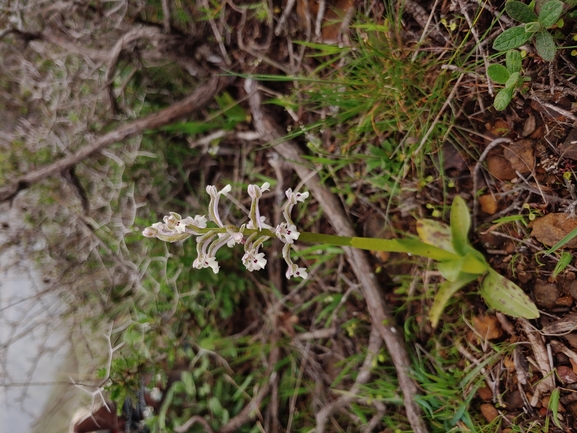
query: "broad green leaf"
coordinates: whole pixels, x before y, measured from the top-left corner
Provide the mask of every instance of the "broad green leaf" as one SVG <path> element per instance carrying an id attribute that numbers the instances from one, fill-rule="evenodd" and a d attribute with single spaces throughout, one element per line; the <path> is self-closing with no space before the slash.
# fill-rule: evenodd
<path id="1" fill-rule="evenodd" d="M 527 23 L 537 21 L 538 17 L 530 7 L 519 1 L 514 0 L 508 1 L 505 5 L 505 9 L 508 15 L 515 20 L 523 23 Z"/>
<path id="2" fill-rule="evenodd" d="M 563 2 L 556 0 L 552 0 L 542 5 L 538 18 L 543 27 L 548 28 L 552 27 L 559 19 L 563 12 Z"/>
<path id="3" fill-rule="evenodd" d="M 540 55 L 542 59 L 546 61 L 551 62 L 555 59 L 556 47 L 555 42 L 553 38 L 546 30 L 542 30 L 536 34 L 535 42 L 535 46 L 539 55 Z"/>
<path id="4" fill-rule="evenodd" d="M 438 270 L 443 278 L 449 281 L 455 281 L 462 272 L 463 258 L 458 260 L 439 262 L 437 265 Z"/>
<path id="5" fill-rule="evenodd" d="M 463 256 L 472 249 L 468 239 L 468 235 L 471 222 L 470 214 L 466 204 L 460 196 L 456 196 L 452 203 L 451 210 L 450 224 L 452 236 L 453 247 L 456 253 Z"/>
<path id="6" fill-rule="evenodd" d="M 522 66 L 522 57 L 520 52 L 516 50 L 509 50 L 506 54 L 506 67 L 509 71 L 511 73 L 517 72 L 521 72 Z"/>
<path id="7" fill-rule="evenodd" d="M 573 257 L 571 253 L 565 251 L 561 253 L 561 257 L 555 267 L 553 273 L 553 278 L 556 278 L 559 274 L 565 270 L 567 266 L 571 263 Z"/>
<path id="8" fill-rule="evenodd" d="M 479 292 L 489 306 L 503 313 L 513 317 L 523 317 L 529 319 L 533 319 L 539 317 L 539 313 L 536 306 L 520 287 L 508 279 L 499 274 L 491 268 L 484 279 Z"/>
<path id="9" fill-rule="evenodd" d="M 432 304 L 429 314 L 429 318 L 433 328 L 437 327 L 440 317 L 452 295 L 460 289 L 477 278 L 477 276 L 465 273 L 461 273 L 454 281 L 446 281 L 441 284 Z"/>
<path id="10" fill-rule="evenodd" d="M 463 258 L 463 263 L 462 267 L 463 271 L 468 273 L 475 274 L 484 274 L 490 267 L 481 253 L 472 248 Z"/>
<path id="11" fill-rule="evenodd" d="M 514 90 L 516 87 L 519 80 L 520 76 L 519 72 L 515 72 L 513 73 L 512 73 L 509 79 L 505 85 L 505 88 L 508 89 Z"/>
<path id="12" fill-rule="evenodd" d="M 539 22 L 531 22 L 524 25 L 524 28 L 527 33 L 532 34 L 536 33 L 544 28 L 543 27 Z"/>
<path id="13" fill-rule="evenodd" d="M 458 258 L 458 255 L 432 245 L 429 245 L 425 243 L 415 239 L 398 239 L 397 241 L 401 246 L 405 248 L 405 252 L 406 252 L 423 257 L 431 258 L 435 260 L 441 261 L 446 260 L 453 260 Z"/>
<path id="14" fill-rule="evenodd" d="M 508 80 L 510 76 L 509 70 L 505 67 L 499 64 L 491 64 L 487 69 L 488 77 L 493 81 L 499 84 L 505 84 Z"/>
<path id="15" fill-rule="evenodd" d="M 518 26 L 506 30 L 496 38 L 493 44 L 493 48 L 498 51 L 503 51 L 520 47 L 522 45 L 532 37 L 532 34 L 526 32 L 523 26 Z"/>
<path id="16" fill-rule="evenodd" d="M 497 94 L 494 101 L 494 106 L 497 111 L 501 111 L 505 109 L 509 104 L 511 102 L 514 90 L 512 89 L 501 89 Z"/>
<path id="17" fill-rule="evenodd" d="M 427 219 L 423 219 L 421 220 L 417 220 L 417 224 L 416 229 L 420 239 L 427 244 L 435 246 L 446 251 L 448 251 L 454 254 L 455 252 L 452 245 L 450 225 L 438 221 Z"/>

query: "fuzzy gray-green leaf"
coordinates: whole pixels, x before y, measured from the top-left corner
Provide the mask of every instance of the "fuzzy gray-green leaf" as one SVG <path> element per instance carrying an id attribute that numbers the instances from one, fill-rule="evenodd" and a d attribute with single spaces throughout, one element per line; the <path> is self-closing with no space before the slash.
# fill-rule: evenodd
<path id="1" fill-rule="evenodd" d="M 506 69 L 511 73 L 517 72 L 521 72 L 522 66 L 522 57 L 520 52 L 516 50 L 509 50 L 506 54 Z"/>
<path id="2" fill-rule="evenodd" d="M 499 64 L 490 64 L 487 70 L 488 75 L 491 80 L 499 84 L 505 84 L 508 80 L 510 76 L 509 70 L 505 67 Z"/>
<path id="3" fill-rule="evenodd" d="M 503 51 L 520 47 L 522 45 L 528 40 L 532 37 L 533 33 L 527 33 L 523 26 L 518 26 L 506 30 L 496 38 L 493 44 L 493 48 L 498 51 Z"/>
<path id="4" fill-rule="evenodd" d="M 539 55 L 540 55 L 542 59 L 546 61 L 551 62 L 555 59 L 556 47 L 555 42 L 553 38 L 546 30 L 542 30 L 536 34 L 535 42 L 535 46 Z"/>
<path id="5" fill-rule="evenodd" d="M 494 101 L 494 106 L 497 111 L 502 111 L 508 106 L 512 99 L 514 89 L 501 89 L 497 94 Z"/>
<path id="6" fill-rule="evenodd" d="M 508 1 L 505 5 L 505 9 L 508 15 L 515 20 L 523 23 L 527 23 L 537 21 L 538 17 L 530 7 L 519 1 L 514 0 Z"/>
<path id="7" fill-rule="evenodd" d="M 538 18 L 543 27 L 548 28 L 552 27 L 559 19 L 563 12 L 563 3 L 557 0 L 553 0 L 544 4 L 541 8 Z"/>
<path id="8" fill-rule="evenodd" d="M 536 306 L 520 287 L 508 279 L 502 276 L 492 269 L 489 269 L 489 272 L 483 281 L 480 290 L 481 295 L 489 306 L 494 309 L 513 317 L 523 317 L 529 319 L 533 319 L 539 317 L 539 313 Z"/>

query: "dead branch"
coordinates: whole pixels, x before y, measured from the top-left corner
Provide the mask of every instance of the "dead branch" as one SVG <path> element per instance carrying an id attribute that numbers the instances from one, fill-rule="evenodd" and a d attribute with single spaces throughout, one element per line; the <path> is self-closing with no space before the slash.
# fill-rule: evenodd
<path id="1" fill-rule="evenodd" d="M 319 411 L 316 416 L 316 426 L 315 433 L 323 433 L 330 416 L 334 413 L 354 400 L 359 392 L 362 385 L 369 381 L 371 374 L 372 364 L 382 345 L 382 340 L 377 328 L 373 325 L 369 339 L 367 354 L 358 374 L 354 384 L 349 391 L 332 402 Z"/>
<path id="2" fill-rule="evenodd" d="M 43 179 L 73 167 L 94 153 L 113 143 L 121 141 L 139 134 L 148 129 L 155 129 L 173 122 L 202 108 L 229 83 L 230 77 L 213 77 L 205 84 L 198 87 L 193 93 L 182 100 L 171 105 L 157 112 L 136 120 L 130 121 L 116 129 L 103 135 L 90 144 L 71 155 L 30 173 L 20 176 L 11 184 L 0 189 L 0 202 L 13 199 L 18 192 Z"/>
<path id="3" fill-rule="evenodd" d="M 115 44 L 112 49 L 108 59 L 107 70 L 105 78 L 105 83 L 108 88 L 108 92 L 109 100 L 113 116 L 116 112 L 115 101 L 112 84 L 114 75 L 115 67 L 122 51 L 128 45 L 133 42 L 140 39 L 148 39 L 153 40 L 162 35 L 159 28 L 151 26 L 142 27 L 138 26 L 125 33 Z"/>
<path id="4" fill-rule="evenodd" d="M 394 324 L 394 318 L 389 308 L 384 302 L 381 296 L 381 290 L 368 260 L 363 251 L 353 248 L 344 248 L 348 260 L 361 284 L 363 293 L 372 322 L 385 342 L 396 370 L 400 387 L 402 391 L 408 420 L 414 432 L 423 433 L 427 431 L 420 408 L 416 402 L 417 386 L 409 376 L 410 360 L 404 343 Z M 291 163 L 295 171 L 302 180 L 306 179 L 307 186 L 324 210 L 331 224 L 338 235 L 352 237 L 356 236 L 351 223 L 346 216 L 337 198 L 326 188 L 322 184 L 318 175 L 314 174 L 307 166 L 307 162 L 302 158 L 300 149 L 296 144 L 283 138 L 282 130 L 261 110 L 261 97 L 256 84 L 253 80 L 245 80 L 245 90 L 249 95 L 249 104 L 251 109 L 254 126 L 266 141 L 275 144 L 275 150 Z"/>

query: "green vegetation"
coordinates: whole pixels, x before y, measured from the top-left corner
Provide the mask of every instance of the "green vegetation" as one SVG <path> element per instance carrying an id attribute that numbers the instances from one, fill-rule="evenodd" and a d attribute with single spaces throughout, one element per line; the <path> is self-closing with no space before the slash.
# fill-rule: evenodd
<path id="1" fill-rule="evenodd" d="M 371 251 L 371 264 L 395 323 L 385 323 L 401 335 L 410 351 L 410 373 L 420 392 L 417 403 L 431 432 L 467 431 L 498 432 L 515 420 L 525 432 L 559 425 L 561 390 L 551 391 L 547 415 L 530 427 L 521 412 L 488 420 L 479 407 L 488 403 L 504 410 L 503 395 L 518 388 L 512 372 L 486 398 L 479 391 L 501 365 L 511 365 L 521 338 L 489 337 L 472 323 L 478 317 L 497 310 L 511 317 L 539 318 L 533 297 L 512 281 L 525 270 L 555 280 L 572 271 L 572 253 L 559 251 L 557 264 L 528 262 L 536 255 L 514 246 L 528 238 L 526 219 L 536 219 L 534 179 L 503 186 L 487 175 L 486 189 L 504 202 L 527 184 L 525 202 L 488 221 L 506 224 L 509 244 L 485 247 L 466 203 L 472 200 L 476 164 L 495 119 L 485 87 L 485 74 L 502 87 L 494 98 L 494 109 L 507 114 L 514 96 L 524 97 L 544 76 L 533 57 L 524 57 L 515 49 L 532 40 L 541 59 L 556 62 L 559 19 L 570 19 L 570 6 L 556 0 L 530 6 L 515 0 L 505 3 L 506 14 L 523 25 L 504 30 L 493 42 L 493 49 L 505 52 L 505 64 L 489 64 L 487 37 L 496 29 L 496 17 L 480 7 L 472 17 L 457 15 L 441 34 L 409 39 L 414 29 L 401 20 L 401 12 L 387 2 L 384 11 L 355 15 L 346 32 L 347 43 L 325 43 L 301 33 L 283 39 L 273 35 L 284 11 L 270 10 L 266 1 L 241 6 L 215 2 L 170 2 L 171 29 L 158 37 L 129 42 L 115 62 L 102 58 L 120 34 L 119 27 L 92 42 L 87 55 L 67 54 L 65 61 L 47 60 L 34 52 L 14 79 L 33 128 L 15 128 L 0 159 L 0 179 L 4 182 L 73 153 L 128 122 L 156 113 L 185 97 L 214 74 L 236 78 L 209 103 L 159 128 L 149 129 L 95 152 L 67 171 L 29 186 L 16 200 L 23 217 L 18 239 L 52 282 L 58 282 L 70 321 L 97 334 L 110 327 L 110 363 L 104 355 L 95 380 L 120 410 L 127 396 L 135 400 L 144 377 L 150 386 L 167 384 L 167 371 L 186 370 L 167 391 L 162 408 L 145 421 L 151 432 L 174 432 L 194 417 L 203 418 L 214 431 L 225 428 L 237 415 L 245 418 L 235 432 L 310 432 L 318 428 L 321 410 L 340 398 L 347 398 L 341 409 L 326 416 L 326 431 L 358 431 L 367 424 L 379 431 L 411 432 L 392 358 L 375 334 L 376 326 L 344 252 L 350 247 Z M 324 186 L 348 212 L 359 237 L 334 236 L 325 210 L 313 196 L 292 215 L 301 237 L 286 251 L 269 228 L 256 230 L 255 207 L 239 193 L 249 185 L 268 183 L 271 191 L 260 191 L 261 212 L 271 224 L 283 214 L 280 204 L 288 187 L 305 191 L 290 166 L 258 132 L 241 82 L 246 78 L 257 80 L 266 101 L 262 108 L 305 153 L 303 163 L 317 172 Z M 199 239 L 182 242 L 187 236 L 165 237 L 166 242 L 144 239 L 141 233 L 171 211 L 171 230 L 187 215 L 208 215 L 220 210 L 226 225 L 187 226 Z M 252 274 L 242 267 L 243 249 L 217 249 L 220 242 L 250 220 L 254 227 L 243 227 L 244 253 L 267 238 L 267 267 Z M 156 29 L 167 24 L 162 2 L 154 1 L 119 12 L 104 4 L 104 12 L 126 25 L 145 23 Z M 219 205 L 204 195 L 208 185 L 233 185 Z M 219 264 L 218 273 L 196 264 L 203 246 Z M 308 278 L 287 281 L 284 277 L 295 261 L 305 265 Z M 90 5 L 85 15 L 71 15 L 69 26 L 100 13 Z M 576 228 L 549 250 L 550 255 L 575 237 Z M 54 86 L 44 86 L 41 76 L 56 76 Z M 511 120 L 507 127 L 519 138 L 521 128 Z M 205 427 L 196 423 L 187 431 L 203 433 Z M 245 417 L 243 410 L 256 402 L 256 407 Z"/>
<path id="2" fill-rule="evenodd" d="M 494 40 L 493 47 L 495 50 L 502 51 L 518 48 L 528 41 L 534 38 L 535 47 L 539 55 L 546 61 L 551 62 L 554 60 L 557 47 L 554 38 L 547 30 L 553 27 L 563 15 L 564 2 L 557 0 L 553 0 L 542 3 L 538 15 L 534 11 L 535 3 L 530 6 L 516 0 L 510 0 L 505 5 L 505 10 L 510 17 L 519 22 L 523 23 L 523 25 L 510 28 L 505 31 Z"/>

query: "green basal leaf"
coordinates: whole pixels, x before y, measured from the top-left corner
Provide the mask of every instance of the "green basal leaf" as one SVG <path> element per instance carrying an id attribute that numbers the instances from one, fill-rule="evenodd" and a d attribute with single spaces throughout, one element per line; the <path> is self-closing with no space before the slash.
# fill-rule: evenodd
<path id="1" fill-rule="evenodd" d="M 538 17 L 530 7 L 519 1 L 514 0 L 508 1 L 505 5 L 505 9 L 508 15 L 515 20 L 523 23 L 527 23 L 537 21 Z"/>
<path id="2" fill-rule="evenodd" d="M 451 233 L 450 227 L 446 223 L 428 219 L 424 219 L 420 220 L 417 220 L 417 224 L 416 229 L 420 239 L 426 244 L 435 246 L 441 249 L 455 254 L 452 244 Z"/>
<path id="3" fill-rule="evenodd" d="M 565 270 L 567 266 L 571 263 L 573 257 L 571 253 L 565 251 L 561 253 L 561 257 L 556 265 L 554 270 L 553 273 L 553 278 L 556 278 L 559 274 Z"/>
<path id="4" fill-rule="evenodd" d="M 465 273 L 461 273 L 454 281 L 446 281 L 441 284 L 433 302 L 429 315 L 430 320 L 433 328 L 437 327 L 440 317 L 452 295 L 460 289 L 477 278 L 477 275 L 474 275 Z"/>
<path id="5" fill-rule="evenodd" d="M 512 73 L 509 79 L 505 85 L 505 88 L 508 89 L 514 90 L 516 87 L 520 77 L 520 74 L 517 72 L 513 72 L 515 73 Z"/>
<path id="6" fill-rule="evenodd" d="M 484 256 L 478 251 L 472 248 L 463 258 L 463 263 L 462 267 L 463 271 L 473 274 L 483 274 L 487 272 L 490 267 L 486 261 Z"/>
<path id="7" fill-rule="evenodd" d="M 535 46 L 539 55 L 542 59 L 546 61 L 551 62 L 555 59 L 556 47 L 555 42 L 553 38 L 546 30 L 542 30 L 536 34 L 535 42 Z"/>
<path id="8" fill-rule="evenodd" d="M 437 265 L 438 270 L 444 279 L 450 281 L 455 281 L 462 272 L 463 262 L 464 259 L 457 260 L 440 262 Z"/>
<path id="9" fill-rule="evenodd" d="M 522 57 L 520 52 L 516 50 L 509 50 L 506 54 L 506 67 L 509 71 L 511 73 L 517 72 L 521 72 L 522 66 Z"/>
<path id="10" fill-rule="evenodd" d="M 551 411 L 553 422 L 559 429 L 564 429 L 559 420 L 559 414 L 560 392 L 560 388 L 555 388 L 551 393 L 549 401 L 548 408 Z"/>
<path id="11" fill-rule="evenodd" d="M 518 26 L 506 30 L 496 38 L 493 44 L 493 48 L 498 51 L 505 51 L 511 49 L 518 48 L 531 38 L 533 34 L 526 32 L 523 26 Z"/>
<path id="12" fill-rule="evenodd" d="M 501 111 L 505 109 L 509 104 L 511 102 L 514 90 L 512 89 L 501 89 L 497 94 L 494 101 L 494 106 L 497 111 Z"/>
<path id="13" fill-rule="evenodd" d="M 496 310 L 513 317 L 523 317 L 527 319 L 533 319 L 539 317 L 539 313 L 536 306 L 520 287 L 508 279 L 499 274 L 491 268 L 483 281 L 479 292 L 489 306 Z"/>
<path id="14" fill-rule="evenodd" d="M 549 28 L 553 26 L 560 18 L 563 12 L 563 2 L 557 0 L 553 0 L 543 4 L 539 13 L 538 19 L 544 28 Z"/>
<path id="15" fill-rule="evenodd" d="M 404 252 L 423 257 L 431 258 L 438 261 L 452 260 L 459 259 L 458 255 L 432 245 L 427 244 L 416 239 L 399 239 L 395 242 L 405 250 L 400 252 Z M 399 251 L 397 250 L 384 250 L 387 251 Z M 370 249 L 377 250 L 375 247 Z"/>
<path id="16" fill-rule="evenodd" d="M 539 22 L 531 22 L 524 25 L 524 28 L 527 33 L 532 34 L 536 33 L 541 30 L 542 30 L 543 27 L 542 26 Z"/>
<path id="17" fill-rule="evenodd" d="M 470 228 L 471 220 L 469 211 L 465 202 L 460 196 L 456 196 L 452 204 L 451 209 L 450 226 L 451 230 L 453 247 L 455 252 L 460 255 L 463 256 L 473 249 L 468 240 L 468 235 Z"/>
<path id="18" fill-rule="evenodd" d="M 508 80 L 510 76 L 509 69 L 499 64 L 491 64 L 487 69 L 488 77 L 493 81 L 499 84 L 505 84 Z"/>

